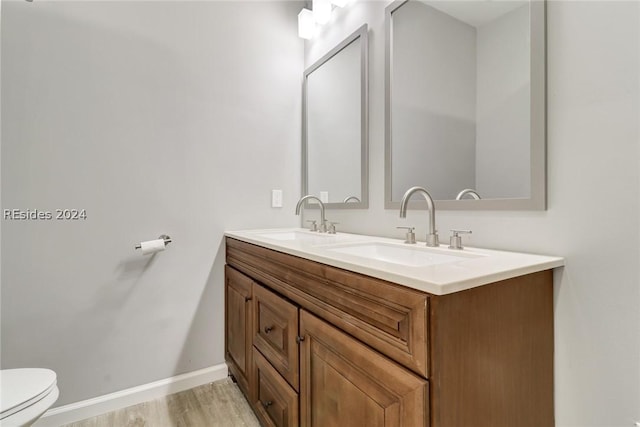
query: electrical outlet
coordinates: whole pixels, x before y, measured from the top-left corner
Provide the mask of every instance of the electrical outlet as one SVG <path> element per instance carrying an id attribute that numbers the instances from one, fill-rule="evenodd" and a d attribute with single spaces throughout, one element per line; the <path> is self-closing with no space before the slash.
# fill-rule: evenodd
<path id="1" fill-rule="evenodd" d="M 328 203 L 329 201 L 329 192 L 327 191 L 320 191 L 320 200 L 324 203 Z"/>
<path id="2" fill-rule="evenodd" d="M 277 189 L 273 189 L 275 190 L 272 190 L 272 197 L 271 206 L 274 208 L 281 208 L 283 205 L 283 194 L 282 190 Z"/>

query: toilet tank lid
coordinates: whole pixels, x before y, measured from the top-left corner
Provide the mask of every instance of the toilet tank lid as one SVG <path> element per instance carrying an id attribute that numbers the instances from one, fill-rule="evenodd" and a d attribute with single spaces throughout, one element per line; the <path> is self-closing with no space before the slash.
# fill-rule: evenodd
<path id="1" fill-rule="evenodd" d="M 53 370 L 38 368 L 24 368 L 20 369 L 14 369 L 0 370 L 0 408 L 1 418 L 15 412 L 20 407 L 29 402 L 27 406 L 32 403 L 41 399 L 49 393 L 56 386 L 56 374 Z"/>

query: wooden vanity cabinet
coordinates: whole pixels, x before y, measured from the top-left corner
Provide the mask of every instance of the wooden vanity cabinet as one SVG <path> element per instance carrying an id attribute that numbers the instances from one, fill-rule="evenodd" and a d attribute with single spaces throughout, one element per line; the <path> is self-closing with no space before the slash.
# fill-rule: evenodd
<path id="1" fill-rule="evenodd" d="M 387 426 L 393 427 L 552 427 L 554 423 L 553 390 L 553 283 L 551 270 L 537 272 L 446 295 L 431 295 L 381 280 L 300 258 L 227 237 L 226 298 L 226 352 L 229 368 L 264 426 L 351 427 Z"/>
<path id="2" fill-rule="evenodd" d="M 427 382 L 379 353 L 264 287 L 231 267 L 226 266 L 227 309 L 236 311 L 227 315 L 227 352 L 230 371 L 247 397 L 263 426 L 284 427 L 306 426 L 311 427 L 342 427 L 348 419 L 350 427 L 411 427 L 424 426 L 427 419 Z"/>

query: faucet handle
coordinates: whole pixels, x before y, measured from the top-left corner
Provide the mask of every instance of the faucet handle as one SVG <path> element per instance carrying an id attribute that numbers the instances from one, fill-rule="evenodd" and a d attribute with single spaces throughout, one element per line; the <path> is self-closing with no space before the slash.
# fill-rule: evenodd
<path id="1" fill-rule="evenodd" d="M 310 222 L 311 224 L 309 230 L 312 231 L 318 231 L 317 224 L 316 225 L 316 220 L 308 220 L 305 222 Z"/>
<path id="2" fill-rule="evenodd" d="M 338 222 L 329 222 L 330 226 L 329 225 L 327 233 L 330 234 L 336 234 L 336 229 L 335 225 L 340 223 Z"/>
<path id="3" fill-rule="evenodd" d="M 399 226 L 395 228 L 401 229 L 405 229 L 407 230 L 404 243 L 409 244 L 414 244 L 416 243 L 415 232 L 414 233 L 415 227 L 403 226 Z"/>
<path id="4" fill-rule="evenodd" d="M 451 229 L 452 234 L 450 237 L 450 244 L 448 248 L 451 249 L 462 250 L 463 248 L 462 243 L 462 239 L 460 235 L 461 234 L 472 234 L 472 231 L 470 230 Z"/>

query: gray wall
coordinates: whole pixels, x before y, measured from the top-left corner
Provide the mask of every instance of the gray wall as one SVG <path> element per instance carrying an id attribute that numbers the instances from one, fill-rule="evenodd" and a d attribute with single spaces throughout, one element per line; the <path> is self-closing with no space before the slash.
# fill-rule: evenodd
<path id="1" fill-rule="evenodd" d="M 62 395 L 56 405 L 81 400 L 223 362 L 223 230 L 297 225 L 293 210 L 300 191 L 300 132 L 303 43 L 297 36 L 296 16 L 302 5 L 296 2 L 37 2 L 2 2 L 2 208 L 36 209 L 77 208 L 87 210 L 87 221 L 2 221 L 2 368 L 46 366 L 57 371 Z M 133 250 L 134 244 L 166 232 L 175 239 L 168 249 L 152 258 Z M 270 189 L 284 189 L 284 209 L 270 209 Z"/>
<path id="2" fill-rule="evenodd" d="M 548 6 L 548 210 L 543 212 L 494 212 L 438 211 L 437 224 L 444 240 L 449 228 L 471 228 L 474 234 L 464 242 L 476 246 L 566 256 L 566 266 L 555 273 L 555 376 L 556 426 L 561 427 L 624 427 L 640 420 L 640 250 L 640 154 L 638 149 L 640 105 L 640 3 L 633 1 L 549 1 Z M 424 240 L 428 219 L 425 211 L 409 212 L 406 220 L 400 220 L 397 210 L 384 210 L 384 9 L 389 2 L 355 2 L 338 14 L 322 31 L 319 38 L 305 45 L 307 65 L 366 21 L 370 28 L 370 203 L 368 210 L 349 211 L 331 210 L 326 213 L 330 220 L 340 222 L 339 230 L 401 238 L 404 233 L 395 226 L 413 224 Z"/>
<path id="3" fill-rule="evenodd" d="M 529 6 L 525 5 L 487 24 L 480 26 L 477 31 L 477 111 L 476 134 L 476 189 L 483 198 L 525 198 L 530 196 L 530 99 Z"/>

